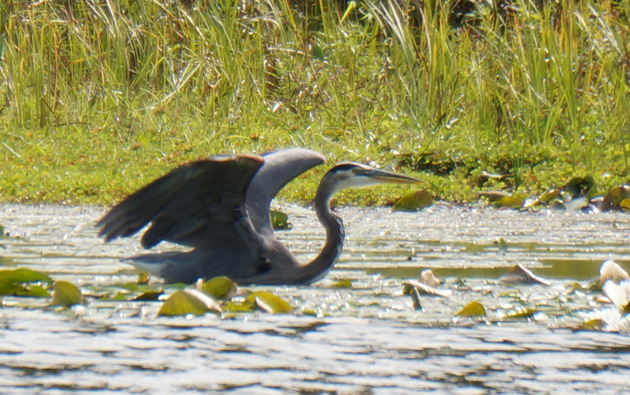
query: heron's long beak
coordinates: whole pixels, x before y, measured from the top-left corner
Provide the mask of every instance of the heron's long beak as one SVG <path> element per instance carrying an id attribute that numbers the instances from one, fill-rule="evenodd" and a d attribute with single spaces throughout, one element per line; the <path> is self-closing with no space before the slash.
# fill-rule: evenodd
<path id="1" fill-rule="evenodd" d="M 380 170 L 372 169 L 367 169 L 363 172 L 365 176 L 372 178 L 382 183 L 417 183 L 422 182 L 415 178 L 408 176 Z"/>

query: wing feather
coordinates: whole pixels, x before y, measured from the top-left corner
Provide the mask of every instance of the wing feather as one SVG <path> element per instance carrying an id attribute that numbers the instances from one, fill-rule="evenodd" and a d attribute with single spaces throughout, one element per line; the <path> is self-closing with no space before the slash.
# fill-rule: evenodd
<path id="1" fill-rule="evenodd" d="M 147 185 L 125 199 L 108 212 L 97 224 L 100 229 L 99 235 L 107 241 L 120 237 L 130 237 L 151 222 L 150 226 L 143 236 L 142 244 L 145 248 L 149 248 L 164 240 L 180 244 L 200 248 L 208 248 L 209 245 L 244 237 L 242 228 L 247 216 L 244 206 L 248 187 L 252 179 L 263 163 L 263 157 L 252 155 L 240 155 L 238 156 L 206 159 L 188 163 L 177 168 Z M 215 237 L 215 241 L 207 239 Z"/>
<path id="2" fill-rule="evenodd" d="M 246 205 L 251 221 L 256 231 L 267 236 L 273 236 L 273 231 L 269 214 L 271 201 L 286 184 L 307 170 L 325 162 L 325 157 L 320 153 L 310 150 L 298 148 L 292 148 L 269 153 L 264 155 L 264 163 L 252 181 L 247 192 Z"/>

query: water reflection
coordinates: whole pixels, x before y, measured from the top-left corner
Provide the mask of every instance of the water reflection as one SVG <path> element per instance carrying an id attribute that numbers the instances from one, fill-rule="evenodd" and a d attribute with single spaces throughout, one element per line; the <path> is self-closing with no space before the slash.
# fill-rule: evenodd
<path id="1" fill-rule="evenodd" d="M 289 315 L 249 314 L 225 320 L 214 316 L 169 318 L 157 317 L 158 302 L 121 302 L 92 300 L 88 305 L 66 310 L 46 308 L 43 300 L 5 297 L 0 314 L 2 337 L 0 344 L 0 386 L 2 394 L 45 393 L 204 393 L 221 390 L 238 393 L 410 393 L 429 391 L 444 393 L 562 393 L 573 392 L 620 393 L 630 388 L 630 377 L 625 372 L 630 362 L 630 339 L 626 334 L 562 329 L 578 319 L 575 311 L 597 309 L 598 302 L 584 293 L 576 301 L 566 300 L 567 289 L 574 283 L 585 287 L 603 260 L 614 259 L 621 264 L 628 253 L 629 218 L 620 214 L 586 215 L 571 213 L 532 214 L 461 209 L 405 214 L 376 209 L 344 209 L 349 239 L 342 261 L 325 280 L 310 287 L 268 287 L 294 304 L 298 314 Z M 49 273 L 54 279 L 70 281 L 88 292 L 135 280 L 134 272 L 117 258 L 136 253 L 137 240 L 104 245 L 91 226 L 102 210 L 88 207 L 0 206 L 0 223 L 13 237 L 0 240 L 3 266 L 18 265 Z M 426 297 L 422 302 L 425 311 L 414 311 L 401 285 L 405 278 L 416 278 L 421 268 L 431 267 L 456 292 L 453 298 Z M 312 214 L 299 208 L 290 212 L 294 230 L 279 235 L 306 261 L 324 240 Z M 538 285 L 526 289 L 499 285 L 494 280 L 516 263 L 522 263 L 539 275 L 555 280 L 549 288 Z M 542 319 L 498 321 L 492 319 L 537 297 L 546 304 L 539 307 Z M 487 320 L 465 320 L 453 326 L 452 313 L 471 300 L 481 300 L 491 312 Z M 335 289 L 330 286 L 338 279 L 351 279 L 353 288 Z M 502 238 L 509 244 L 504 252 L 494 242 Z M 322 316 L 299 315 L 308 310 Z"/>

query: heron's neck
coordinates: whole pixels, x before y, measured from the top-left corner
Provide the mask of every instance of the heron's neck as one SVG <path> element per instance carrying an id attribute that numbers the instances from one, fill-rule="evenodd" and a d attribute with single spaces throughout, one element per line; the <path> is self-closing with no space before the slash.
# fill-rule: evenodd
<path id="1" fill-rule="evenodd" d="M 342 250 L 344 237 L 344 227 L 341 218 L 334 214 L 330 209 L 330 199 L 334 191 L 327 189 L 320 184 L 314 202 L 315 210 L 319 220 L 325 229 L 326 233 L 326 240 L 323 248 L 319 254 L 310 262 L 302 267 L 301 283 L 311 283 L 323 277 L 333 266 Z"/>

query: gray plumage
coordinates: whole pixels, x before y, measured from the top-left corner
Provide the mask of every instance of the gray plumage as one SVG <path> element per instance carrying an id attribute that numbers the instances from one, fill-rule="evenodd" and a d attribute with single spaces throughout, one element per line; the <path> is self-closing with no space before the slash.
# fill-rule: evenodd
<path id="1" fill-rule="evenodd" d="M 124 260 L 143 270 L 162 277 L 169 282 L 191 283 L 200 278 L 207 279 L 224 274 L 240 284 L 301 284 L 316 281 L 328 272 L 341 252 L 344 235 L 342 220 L 330 210 L 329 204 L 331 196 L 340 189 L 367 186 L 387 182 L 417 182 L 414 178 L 381 171 L 356 163 L 339 164 L 328 171 L 319 184 L 314 203 L 315 212 L 326 231 L 326 242 L 320 254 L 310 263 L 300 263 L 284 245 L 275 239 L 269 215 L 271 201 L 286 184 L 305 171 L 324 162 L 325 158 L 319 153 L 304 149 L 287 149 L 264 155 L 242 155 L 201 160 L 182 165 L 132 194 L 109 211 L 97 224 L 100 229 L 99 235 L 109 241 L 119 237 L 128 237 L 150 224 L 140 240 L 143 248 L 151 248 L 163 240 L 190 247 L 190 251 L 174 251 L 141 255 Z"/>

